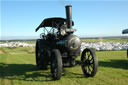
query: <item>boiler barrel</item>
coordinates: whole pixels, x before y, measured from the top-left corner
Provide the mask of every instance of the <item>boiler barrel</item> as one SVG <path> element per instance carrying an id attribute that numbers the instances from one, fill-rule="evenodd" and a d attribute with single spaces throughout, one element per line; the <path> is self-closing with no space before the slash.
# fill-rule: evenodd
<path id="1" fill-rule="evenodd" d="M 65 49 L 69 51 L 75 51 L 79 49 L 80 49 L 81 43 L 80 39 L 75 35 L 72 35 L 72 34 L 68 36 L 61 40 L 57 42 L 56 41 L 56 45 L 59 45 L 57 46 L 62 48 L 60 49 Z"/>

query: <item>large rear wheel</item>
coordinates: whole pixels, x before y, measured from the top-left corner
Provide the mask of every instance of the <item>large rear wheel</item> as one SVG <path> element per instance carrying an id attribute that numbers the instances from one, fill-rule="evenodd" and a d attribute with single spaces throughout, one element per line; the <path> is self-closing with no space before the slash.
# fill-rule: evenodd
<path id="1" fill-rule="evenodd" d="M 84 52 L 83 50 L 81 58 L 82 64 L 81 63 L 82 70 L 85 76 L 89 77 L 90 75 L 92 77 L 96 75 L 98 68 L 98 61 L 96 57 L 95 51 L 92 49 L 87 49 L 89 48 L 85 49 L 84 48 Z"/>
<path id="2" fill-rule="evenodd" d="M 62 66 L 62 58 L 59 50 L 58 49 L 54 49 L 52 50 L 51 59 L 51 70 L 52 78 L 55 80 L 59 80 L 61 78 Z"/>
<path id="3" fill-rule="evenodd" d="M 36 43 L 36 65 L 39 70 L 43 69 L 42 68 L 42 66 L 41 63 L 42 65 L 41 60 L 41 53 L 39 47 L 38 43 L 37 45 Z"/>
<path id="4" fill-rule="evenodd" d="M 49 50 L 45 49 L 40 50 L 42 49 L 40 49 L 38 43 L 36 46 L 36 64 L 38 69 L 41 70 L 46 70 L 47 68 L 47 67 L 49 60 L 48 61 L 50 54 Z"/>

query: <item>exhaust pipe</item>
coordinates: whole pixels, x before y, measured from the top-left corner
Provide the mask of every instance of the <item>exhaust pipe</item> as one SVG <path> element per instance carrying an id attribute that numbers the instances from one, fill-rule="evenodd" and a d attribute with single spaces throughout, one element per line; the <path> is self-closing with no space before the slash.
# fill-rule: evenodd
<path id="1" fill-rule="evenodd" d="M 72 29 L 72 6 L 71 5 L 67 5 L 66 7 L 65 5 L 66 11 L 66 18 L 67 20 L 66 19 L 67 27 L 68 29 Z"/>

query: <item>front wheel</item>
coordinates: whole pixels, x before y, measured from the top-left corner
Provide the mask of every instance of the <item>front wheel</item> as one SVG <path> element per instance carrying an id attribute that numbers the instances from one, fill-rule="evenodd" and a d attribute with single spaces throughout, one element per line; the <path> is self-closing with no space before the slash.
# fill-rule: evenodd
<path id="1" fill-rule="evenodd" d="M 85 49 L 84 50 L 82 53 L 81 59 L 82 63 L 81 68 L 82 66 L 82 70 L 85 76 L 89 77 L 90 75 L 92 77 L 96 75 L 98 68 L 98 61 L 96 57 L 95 51 L 92 49 L 87 49 L 89 48 Z"/>
<path id="2" fill-rule="evenodd" d="M 57 49 L 53 49 L 51 56 L 51 70 L 52 78 L 55 80 L 59 80 L 61 78 L 62 66 L 62 58 L 59 50 Z"/>

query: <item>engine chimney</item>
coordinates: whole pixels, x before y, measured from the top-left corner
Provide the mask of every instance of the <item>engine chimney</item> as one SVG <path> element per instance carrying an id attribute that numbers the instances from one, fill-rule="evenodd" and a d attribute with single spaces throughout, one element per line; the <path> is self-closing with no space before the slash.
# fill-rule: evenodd
<path id="1" fill-rule="evenodd" d="M 68 29 L 72 29 L 72 6 L 70 5 L 65 6 L 66 8 L 66 20 L 67 18 L 66 24 L 67 22 L 67 27 Z"/>

